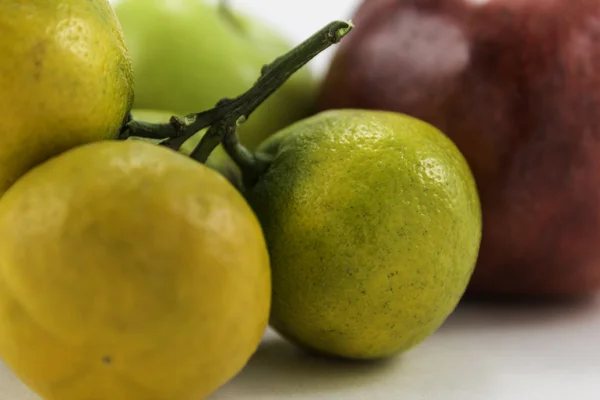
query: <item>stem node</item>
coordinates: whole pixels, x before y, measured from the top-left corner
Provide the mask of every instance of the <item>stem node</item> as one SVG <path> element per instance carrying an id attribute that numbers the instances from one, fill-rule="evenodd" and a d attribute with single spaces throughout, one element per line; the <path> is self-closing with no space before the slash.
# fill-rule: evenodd
<path id="1" fill-rule="evenodd" d="M 212 151 L 221 143 L 229 155 L 238 165 L 242 171 L 245 181 L 252 181 L 263 168 L 265 163 L 261 161 L 240 143 L 236 133 L 237 126 L 245 122 L 256 108 L 274 92 L 294 73 L 322 51 L 339 42 L 353 27 L 351 22 L 333 21 L 287 53 L 261 68 L 259 77 L 251 88 L 236 98 L 224 98 L 218 101 L 213 108 L 199 113 L 195 113 L 182 117 L 173 116 L 167 124 L 155 124 L 139 121 L 128 121 L 119 137 L 125 139 L 130 136 L 135 136 L 156 139 L 166 139 L 160 144 L 176 151 L 190 138 L 202 129 L 209 128 L 190 156 L 201 162 L 205 162 Z M 224 0 L 220 5 L 227 11 L 227 4 Z"/>

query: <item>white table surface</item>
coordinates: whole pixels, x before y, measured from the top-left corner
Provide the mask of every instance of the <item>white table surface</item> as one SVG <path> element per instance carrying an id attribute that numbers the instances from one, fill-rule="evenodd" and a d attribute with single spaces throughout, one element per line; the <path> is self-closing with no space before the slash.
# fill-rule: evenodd
<path id="1" fill-rule="evenodd" d="M 343 363 L 309 356 L 299 351 L 270 331 L 266 333 L 263 342 L 244 370 L 208 400 L 456 400 L 600 400 L 600 297 L 589 301 L 563 304 L 514 305 L 462 303 L 438 332 L 414 349 L 386 362 L 374 363 Z M 0 363 L 0 400 L 40 400 L 31 393 Z"/>
<path id="2" fill-rule="evenodd" d="M 260 348 L 243 371 L 213 396 L 210 400 L 277 400 L 281 399 L 350 400 L 594 400 L 600 399 L 600 297 L 584 302 L 538 305 L 514 305 L 462 303 L 438 332 L 420 345 L 399 357 L 380 363 L 341 363 L 310 357 L 296 350 L 271 331 L 267 332 Z M 230 3 L 262 16 L 279 28 L 293 41 L 300 42 L 332 19 L 347 19 L 358 2 L 354 0 L 287 1 L 277 0 L 238 0 Z M 0 400 L 40 400 L 29 391 L 0 362 Z M 332 53 L 331 49 L 316 58 L 309 66 L 318 73 L 322 72 Z"/>

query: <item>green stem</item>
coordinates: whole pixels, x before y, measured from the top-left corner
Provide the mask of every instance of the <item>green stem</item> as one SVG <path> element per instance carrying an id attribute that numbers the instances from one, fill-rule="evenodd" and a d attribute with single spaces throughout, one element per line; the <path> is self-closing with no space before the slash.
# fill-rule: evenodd
<path id="1" fill-rule="evenodd" d="M 145 122 L 144 121 L 130 120 L 125 128 L 121 133 L 119 137 L 121 139 L 126 139 L 130 136 L 134 136 L 152 139 L 164 139 L 167 137 L 178 137 L 178 133 L 175 126 L 170 123 L 160 124 Z"/>
<path id="2" fill-rule="evenodd" d="M 242 173 L 242 182 L 244 187 L 248 188 L 253 186 L 270 163 L 265 160 L 258 157 L 240 143 L 235 126 L 229 126 L 227 130 L 224 131 L 224 135 L 221 143 L 226 152 L 237 165 Z"/>
<path id="3" fill-rule="evenodd" d="M 202 112 L 188 115 L 183 118 L 172 117 L 169 123 L 163 124 L 151 124 L 143 122 L 131 121 L 121 134 L 120 138 L 124 139 L 130 136 L 149 137 L 156 139 L 168 139 L 160 144 L 176 150 L 194 134 L 205 128 L 210 127 L 196 148 L 192 152 L 191 157 L 201 162 L 205 162 L 209 155 L 222 141 L 227 152 L 241 168 L 243 173 L 252 175 L 257 171 L 256 158 L 240 144 L 236 134 L 237 125 L 243 123 L 257 107 L 275 91 L 294 73 L 317 55 L 332 45 L 339 42 L 353 27 L 352 22 L 335 21 L 330 23 L 313 35 L 308 39 L 268 65 L 263 66 L 260 77 L 249 90 L 234 99 L 223 99 L 217 103 L 215 107 Z"/>

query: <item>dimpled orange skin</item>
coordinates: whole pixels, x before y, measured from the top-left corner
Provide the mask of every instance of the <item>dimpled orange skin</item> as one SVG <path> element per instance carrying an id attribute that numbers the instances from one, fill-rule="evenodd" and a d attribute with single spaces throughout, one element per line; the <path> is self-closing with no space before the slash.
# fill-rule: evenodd
<path id="1" fill-rule="evenodd" d="M 265 141 L 257 151 L 273 160 L 258 182 L 246 195 L 262 224 L 270 253 L 273 288 L 271 325 L 290 340 L 314 352 L 345 358 L 366 359 L 389 357 L 410 349 L 436 331 L 455 307 L 464 292 L 474 267 L 481 238 L 481 211 L 474 179 L 461 153 L 440 131 L 422 121 L 397 113 L 360 110 L 334 110 L 321 113 L 291 125 Z"/>
<path id="2" fill-rule="evenodd" d="M 0 4 L 0 117 L 0 194 L 29 169 L 52 156 L 83 143 L 115 137 L 132 104 L 133 98 L 133 77 L 131 64 L 120 26 L 110 4 L 105 0 L 63 0 L 59 1 L 37 0 L 3 0 Z"/>

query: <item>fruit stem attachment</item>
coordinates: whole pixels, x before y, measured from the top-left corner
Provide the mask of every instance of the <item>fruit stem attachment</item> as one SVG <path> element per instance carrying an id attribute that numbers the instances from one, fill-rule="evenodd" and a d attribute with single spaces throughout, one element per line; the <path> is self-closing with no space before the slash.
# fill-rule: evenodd
<path id="1" fill-rule="evenodd" d="M 271 64 L 263 66 L 261 74 L 255 84 L 245 93 L 233 100 L 224 99 L 221 104 L 232 105 L 232 112 L 217 125 L 221 127 L 211 132 L 210 128 L 190 156 L 199 161 L 204 162 L 217 145 L 221 143 L 228 154 L 235 162 L 242 172 L 245 185 L 253 184 L 258 178 L 267 165 L 266 161 L 256 156 L 241 144 L 237 135 L 237 126 L 245 122 L 252 112 L 290 77 L 294 73 L 317 55 L 332 45 L 338 43 L 353 27 L 352 22 L 338 21 L 333 21 L 284 55 L 274 60 Z"/>
<path id="2" fill-rule="evenodd" d="M 197 113 L 190 114 L 182 118 L 173 116 L 168 123 L 156 124 L 130 120 L 118 138 L 123 140 L 133 136 L 164 140 L 161 145 L 178 150 L 184 142 L 201 130 L 209 127 L 200 142 L 189 156 L 204 163 L 213 150 L 223 141 L 224 148 L 249 178 L 257 174 L 260 167 L 256 156 L 241 145 L 236 133 L 237 126 L 245 121 L 256 108 L 283 84 L 293 74 L 317 55 L 332 45 L 337 43 L 354 28 L 351 21 L 333 21 L 285 54 L 277 58 L 271 63 L 262 67 L 260 76 L 250 89 L 236 98 L 223 98 L 211 109 Z"/>

